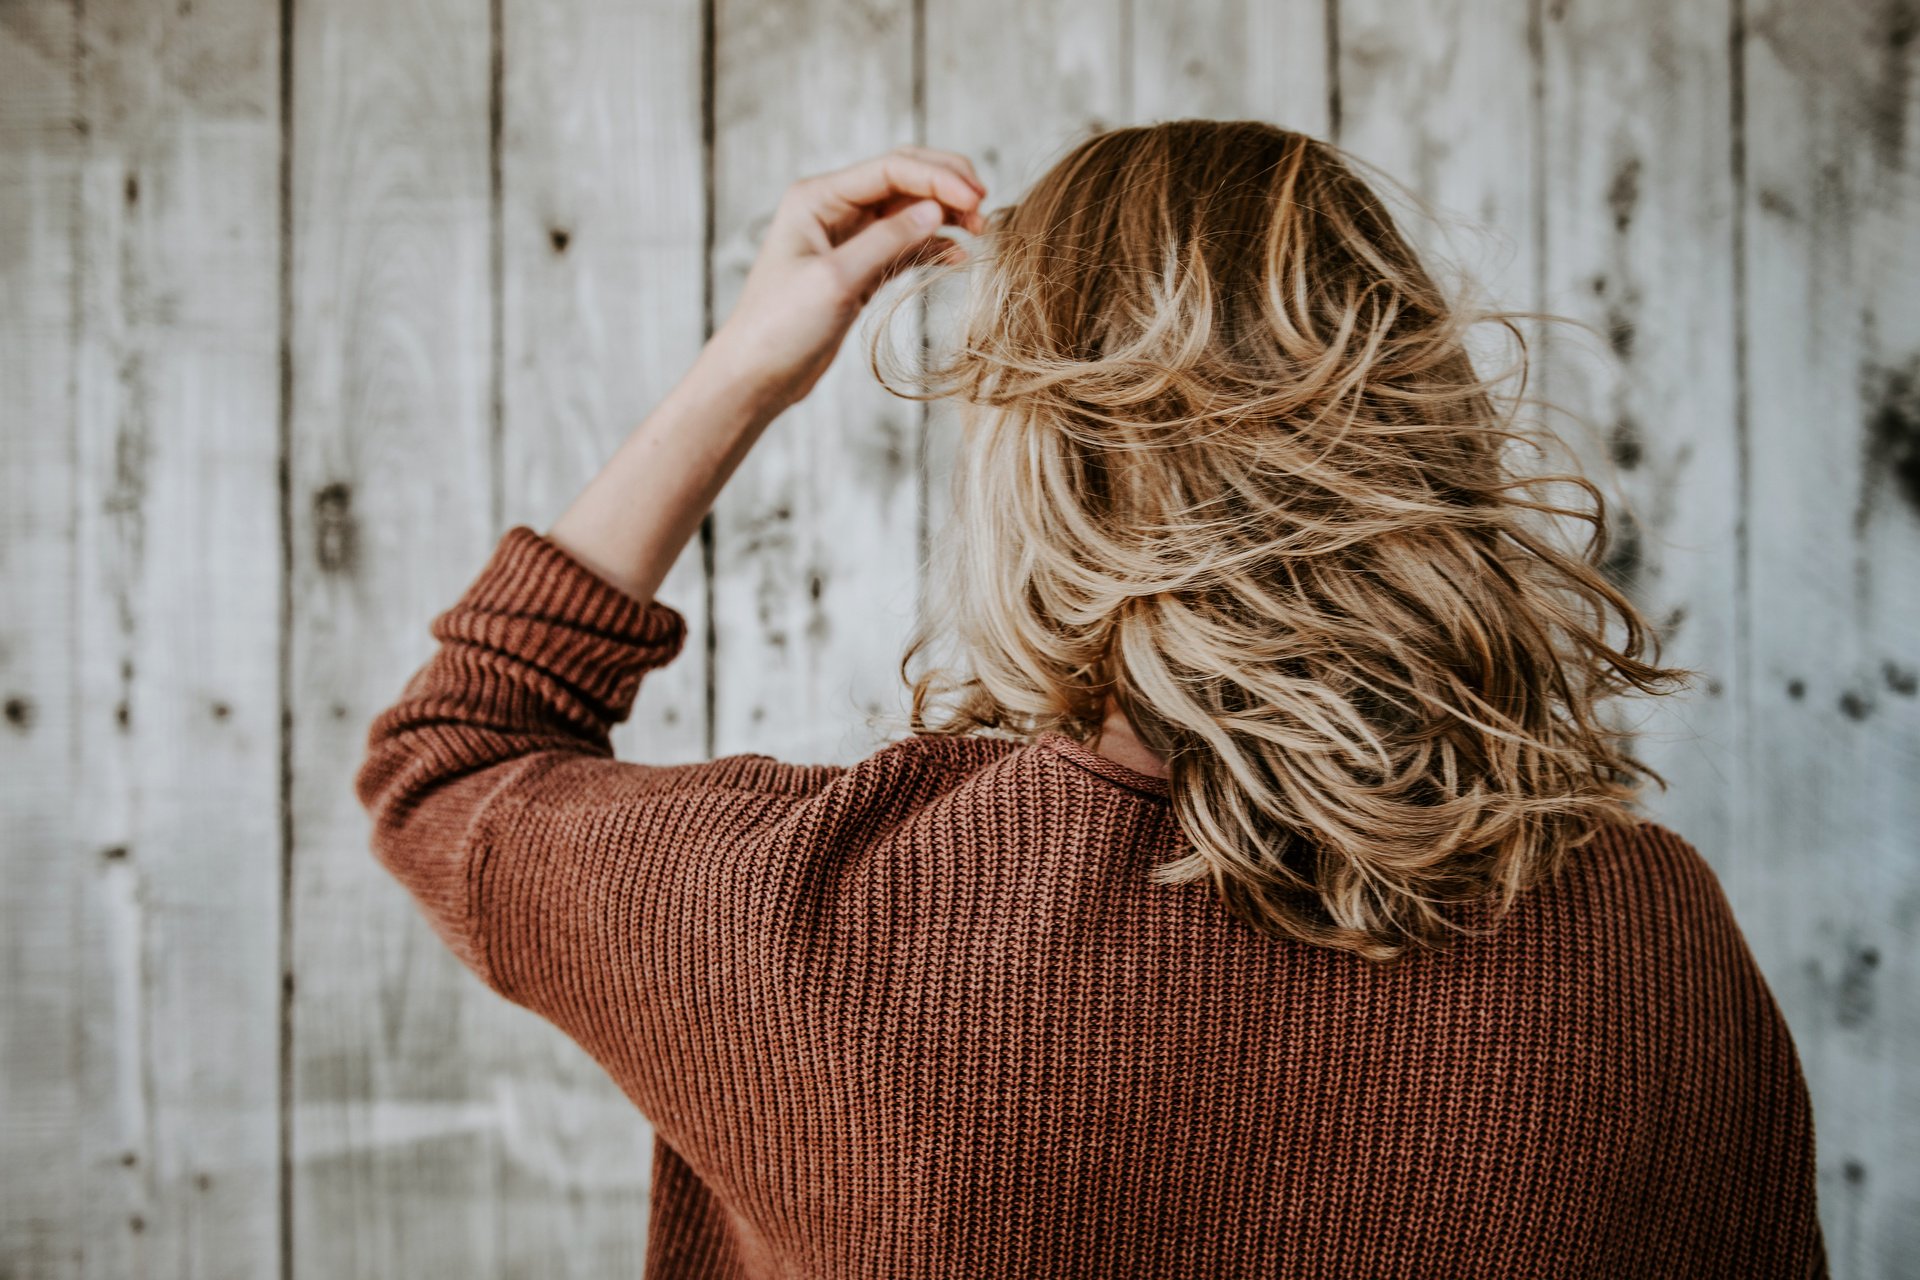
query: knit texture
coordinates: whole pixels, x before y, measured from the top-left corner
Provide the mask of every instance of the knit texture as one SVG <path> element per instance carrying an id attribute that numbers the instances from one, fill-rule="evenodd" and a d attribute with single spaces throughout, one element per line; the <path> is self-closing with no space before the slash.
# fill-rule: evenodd
<path id="1" fill-rule="evenodd" d="M 656 1127 L 648 1277 L 1803 1277 L 1824 1275 L 1808 1096 L 1788 1031 L 1710 869 L 1686 842 L 1652 823 L 1614 832 L 1574 856 L 1562 877 L 1527 894 L 1491 934 L 1383 972 L 1349 954 L 1266 937 L 1230 916 L 1207 886 L 1155 887 L 1147 873 L 1183 848 L 1164 785 L 1053 733 L 1032 742 L 911 736 L 850 767 L 784 764 L 756 754 L 670 767 L 615 761 L 608 730 L 627 715 L 644 672 L 672 660 L 686 636 L 680 613 L 629 597 L 527 526 L 512 527 L 462 598 L 431 623 L 440 648 L 373 724 L 356 791 L 373 816 L 373 848 L 449 947 L 494 991 L 550 1020 L 589 1051 Z"/>

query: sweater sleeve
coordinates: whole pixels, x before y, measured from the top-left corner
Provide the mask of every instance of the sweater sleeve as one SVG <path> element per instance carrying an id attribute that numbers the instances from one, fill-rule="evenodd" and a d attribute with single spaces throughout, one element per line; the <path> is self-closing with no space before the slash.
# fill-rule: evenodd
<path id="1" fill-rule="evenodd" d="M 675 992 L 644 989 L 688 971 L 689 949 L 677 935 L 713 936 L 700 917 L 723 891 L 728 872 L 700 864 L 700 850 L 739 839 L 815 792 L 840 771 L 830 766 L 788 766 L 754 754 L 674 767 L 627 763 L 613 758 L 610 729 L 627 717 L 644 673 L 675 658 L 685 640 L 685 618 L 668 605 L 641 602 L 595 574 L 545 536 L 521 524 L 510 529 L 462 598 L 430 623 L 439 648 L 372 724 L 354 786 L 373 821 L 371 844 L 376 857 L 413 896 L 435 932 L 490 988 L 583 1036 L 613 1002 L 675 999 Z"/>

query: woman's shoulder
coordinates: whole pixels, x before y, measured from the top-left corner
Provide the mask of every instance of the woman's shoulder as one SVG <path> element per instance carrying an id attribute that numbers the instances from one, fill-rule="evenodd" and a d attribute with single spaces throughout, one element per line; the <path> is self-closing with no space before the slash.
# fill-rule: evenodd
<path id="1" fill-rule="evenodd" d="M 1585 896 L 1602 898 L 1626 907 L 1672 913 L 1723 914 L 1728 911 L 1727 899 L 1717 872 L 1698 848 L 1677 831 L 1647 818 L 1601 829 L 1589 842 L 1570 852 L 1560 875 Z"/>
<path id="2" fill-rule="evenodd" d="M 1558 875 L 1521 897 L 1512 914 L 1521 934 L 1536 941 L 1549 937 L 1570 940 L 1583 962 L 1601 969 L 1629 970 L 1645 978 L 1664 971 L 1688 982 L 1731 967 L 1744 970 L 1752 964 L 1745 939 L 1718 873 L 1703 852 L 1677 831 L 1649 819 L 1606 828 L 1591 840 L 1568 853 Z"/>

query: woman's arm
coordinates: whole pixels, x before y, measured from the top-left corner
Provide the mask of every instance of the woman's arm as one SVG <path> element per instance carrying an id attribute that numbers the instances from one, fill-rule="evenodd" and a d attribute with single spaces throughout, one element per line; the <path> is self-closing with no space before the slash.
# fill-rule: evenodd
<path id="1" fill-rule="evenodd" d="M 738 306 L 684 378 L 545 536 L 524 525 L 510 529 L 464 595 L 430 624 L 439 648 L 371 727 L 355 790 L 373 819 L 371 846 L 447 944 L 494 989 L 550 1018 L 587 1043 L 611 998 L 630 1000 L 639 1021 L 704 980 L 695 961 L 725 927 L 701 922 L 736 908 L 721 888 L 749 834 L 826 785 L 839 771 L 745 756 L 674 767 L 616 761 L 610 729 L 626 717 L 645 673 L 673 659 L 685 638 L 684 618 L 652 597 L 665 573 L 760 430 L 818 381 L 862 304 L 891 272 L 949 249 L 933 233 L 942 221 L 977 228 L 980 190 L 959 158 L 916 149 L 797 184 L 782 201 Z M 666 1066 L 676 1033 L 661 1027 L 658 1042 Z M 619 1046 L 590 1044 L 602 1056 Z"/>
<path id="2" fill-rule="evenodd" d="M 885 280 L 906 266 L 960 251 L 957 245 L 934 235 L 944 223 L 979 231 L 984 188 L 963 156 L 912 147 L 792 186 L 781 201 L 736 309 L 705 347 L 688 375 L 622 445 L 613 458 L 554 524 L 547 535 L 587 567 L 640 600 L 649 600 L 726 482 L 767 424 L 809 391 L 828 366 L 860 309 Z"/>

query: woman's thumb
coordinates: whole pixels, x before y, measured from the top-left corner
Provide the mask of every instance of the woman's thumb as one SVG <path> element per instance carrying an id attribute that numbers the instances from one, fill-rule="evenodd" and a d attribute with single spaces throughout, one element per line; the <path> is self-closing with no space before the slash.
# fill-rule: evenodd
<path id="1" fill-rule="evenodd" d="M 936 232 L 944 220 L 944 209 L 936 200 L 924 199 L 876 221 L 832 251 L 840 259 L 847 278 L 858 280 L 864 289 L 874 286 L 901 257 L 920 245 Z"/>

